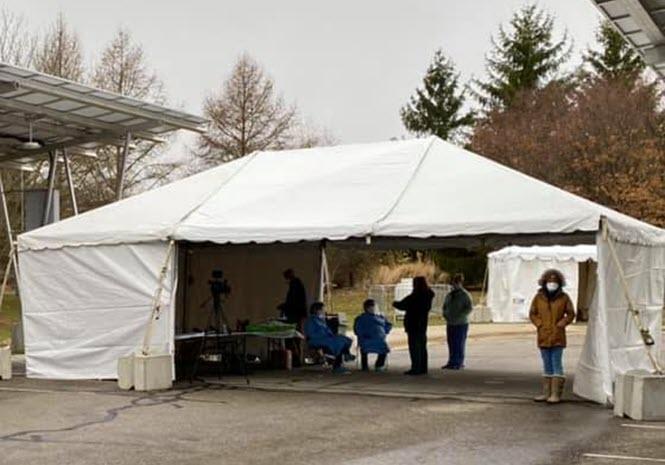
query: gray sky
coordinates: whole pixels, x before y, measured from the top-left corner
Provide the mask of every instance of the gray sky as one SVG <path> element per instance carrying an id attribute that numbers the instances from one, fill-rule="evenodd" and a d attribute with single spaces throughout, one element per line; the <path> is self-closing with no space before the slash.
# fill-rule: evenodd
<path id="1" fill-rule="evenodd" d="M 441 47 L 456 63 L 463 77 L 483 76 L 484 56 L 490 47 L 490 37 L 526 0 L 245 0 L 241 1 L 221 0 L 5 0 L 4 5 L 14 12 L 25 15 L 35 30 L 46 29 L 60 10 L 80 35 L 89 62 L 120 26 L 128 27 L 144 47 L 150 63 L 165 83 L 171 102 L 199 115 L 202 101 L 207 92 L 221 85 L 239 54 L 246 50 L 266 68 L 286 100 L 297 104 L 303 116 L 313 125 L 326 128 L 340 143 L 383 140 L 406 134 L 399 118 L 399 109 L 419 84 L 436 48 Z M 560 30 L 567 29 L 575 44 L 577 63 L 580 51 L 592 42 L 599 17 L 590 0 L 542 0 L 537 3 L 555 15 Z"/>

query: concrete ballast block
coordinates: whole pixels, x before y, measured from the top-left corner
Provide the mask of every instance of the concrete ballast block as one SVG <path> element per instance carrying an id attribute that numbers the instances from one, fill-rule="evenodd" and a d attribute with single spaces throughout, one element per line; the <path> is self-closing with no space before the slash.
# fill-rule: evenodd
<path id="1" fill-rule="evenodd" d="M 173 373 L 173 356 L 168 354 L 152 355 L 135 354 L 134 359 L 134 388 L 138 391 L 145 391 L 169 389 L 172 387 Z"/>
<path id="2" fill-rule="evenodd" d="M 0 347 L 0 378 L 4 380 L 8 380 L 12 378 L 11 352 L 10 347 Z"/>
<path id="3" fill-rule="evenodd" d="M 665 421 L 665 375 L 660 375 L 652 374 L 645 371 L 631 371 L 617 378 L 617 382 L 615 385 L 615 414 L 624 415 L 635 420 L 652 421 Z"/>
<path id="4" fill-rule="evenodd" d="M 118 363 L 118 385 L 120 389 L 128 390 L 134 387 L 134 354 L 128 356 L 119 358 Z"/>

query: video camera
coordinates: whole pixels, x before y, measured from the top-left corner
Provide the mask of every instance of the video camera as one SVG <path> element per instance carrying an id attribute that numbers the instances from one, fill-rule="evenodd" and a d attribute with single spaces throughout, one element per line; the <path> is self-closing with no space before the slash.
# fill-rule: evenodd
<path id="1" fill-rule="evenodd" d="M 224 275 L 222 270 L 217 269 L 212 271 L 212 279 L 208 281 L 213 299 L 214 302 L 217 303 L 221 301 L 221 296 L 227 297 L 231 292 L 231 288 L 226 279 L 224 279 Z"/>

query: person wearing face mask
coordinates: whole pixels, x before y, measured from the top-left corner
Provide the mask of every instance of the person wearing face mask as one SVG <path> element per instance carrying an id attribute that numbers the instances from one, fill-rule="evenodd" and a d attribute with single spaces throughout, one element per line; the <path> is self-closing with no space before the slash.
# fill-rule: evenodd
<path id="1" fill-rule="evenodd" d="M 327 324 L 324 304 L 321 302 L 314 302 L 310 308 L 310 315 L 305 322 L 304 329 L 307 343 L 310 348 L 322 349 L 325 352 L 335 357 L 333 365 L 333 372 L 343 374 L 349 371 L 343 367 L 343 361 L 352 361 L 356 359 L 350 352 L 352 341 L 349 337 L 341 335 L 334 334 Z"/>
<path id="2" fill-rule="evenodd" d="M 358 339 L 358 343 L 361 354 L 361 365 L 363 371 L 369 371 L 368 362 L 368 353 L 374 353 L 378 355 L 375 364 L 375 371 L 380 372 L 385 371 L 385 362 L 390 349 L 386 341 L 386 337 L 393 326 L 385 318 L 385 317 L 377 312 L 376 304 L 373 299 L 368 299 L 363 304 L 363 310 L 365 311 L 354 320 L 354 332 Z"/>
<path id="3" fill-rule="evenodd" d="M 469 325 L 468 318 L 473 309 L 473 305 L 471 297 L 467 291 L 463 288 L 464 276 L 460 273 L 454 275 L 451 282 L 453 288 L 445 297 L 443 307 L 443 316 L 446 321 L 446 332 L 449 358 L 447 364 L 441 368 L 446 369 L 459 370 L 464 368 L 465 348 Z"/>
<path id="4" fill-rule="evenodd" d="M 539 281 L 540 289 L 532 301 L 529 316 L 530 320 L 537 327 L 537 342 L 543 362 L 543 391 L 542 395 L 535 397 L 534 401 L 541 402 L 556 403 L 560 402 L 565 382 L 562 363 L 563 350 L 566 346 L 566 327 L 574 320 L 575 312 L 573 304 L 570 298 L 562 289 L 565 285 L 565 278 L 561 272 L 553 268 L 544 272 Z"/>

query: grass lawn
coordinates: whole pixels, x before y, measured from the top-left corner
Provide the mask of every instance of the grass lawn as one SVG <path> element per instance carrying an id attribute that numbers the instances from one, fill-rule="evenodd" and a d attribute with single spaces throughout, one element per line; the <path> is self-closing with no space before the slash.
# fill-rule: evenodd
<path id="1" fill-rule="evenodd" d="M 0 314 L 0 344 L 8 343 L 11 337 L 11 330 L 12 324 L 20 319 L 20 305 L 17 296 L 13 294 L 7 294 L 5 297 Z"/>

